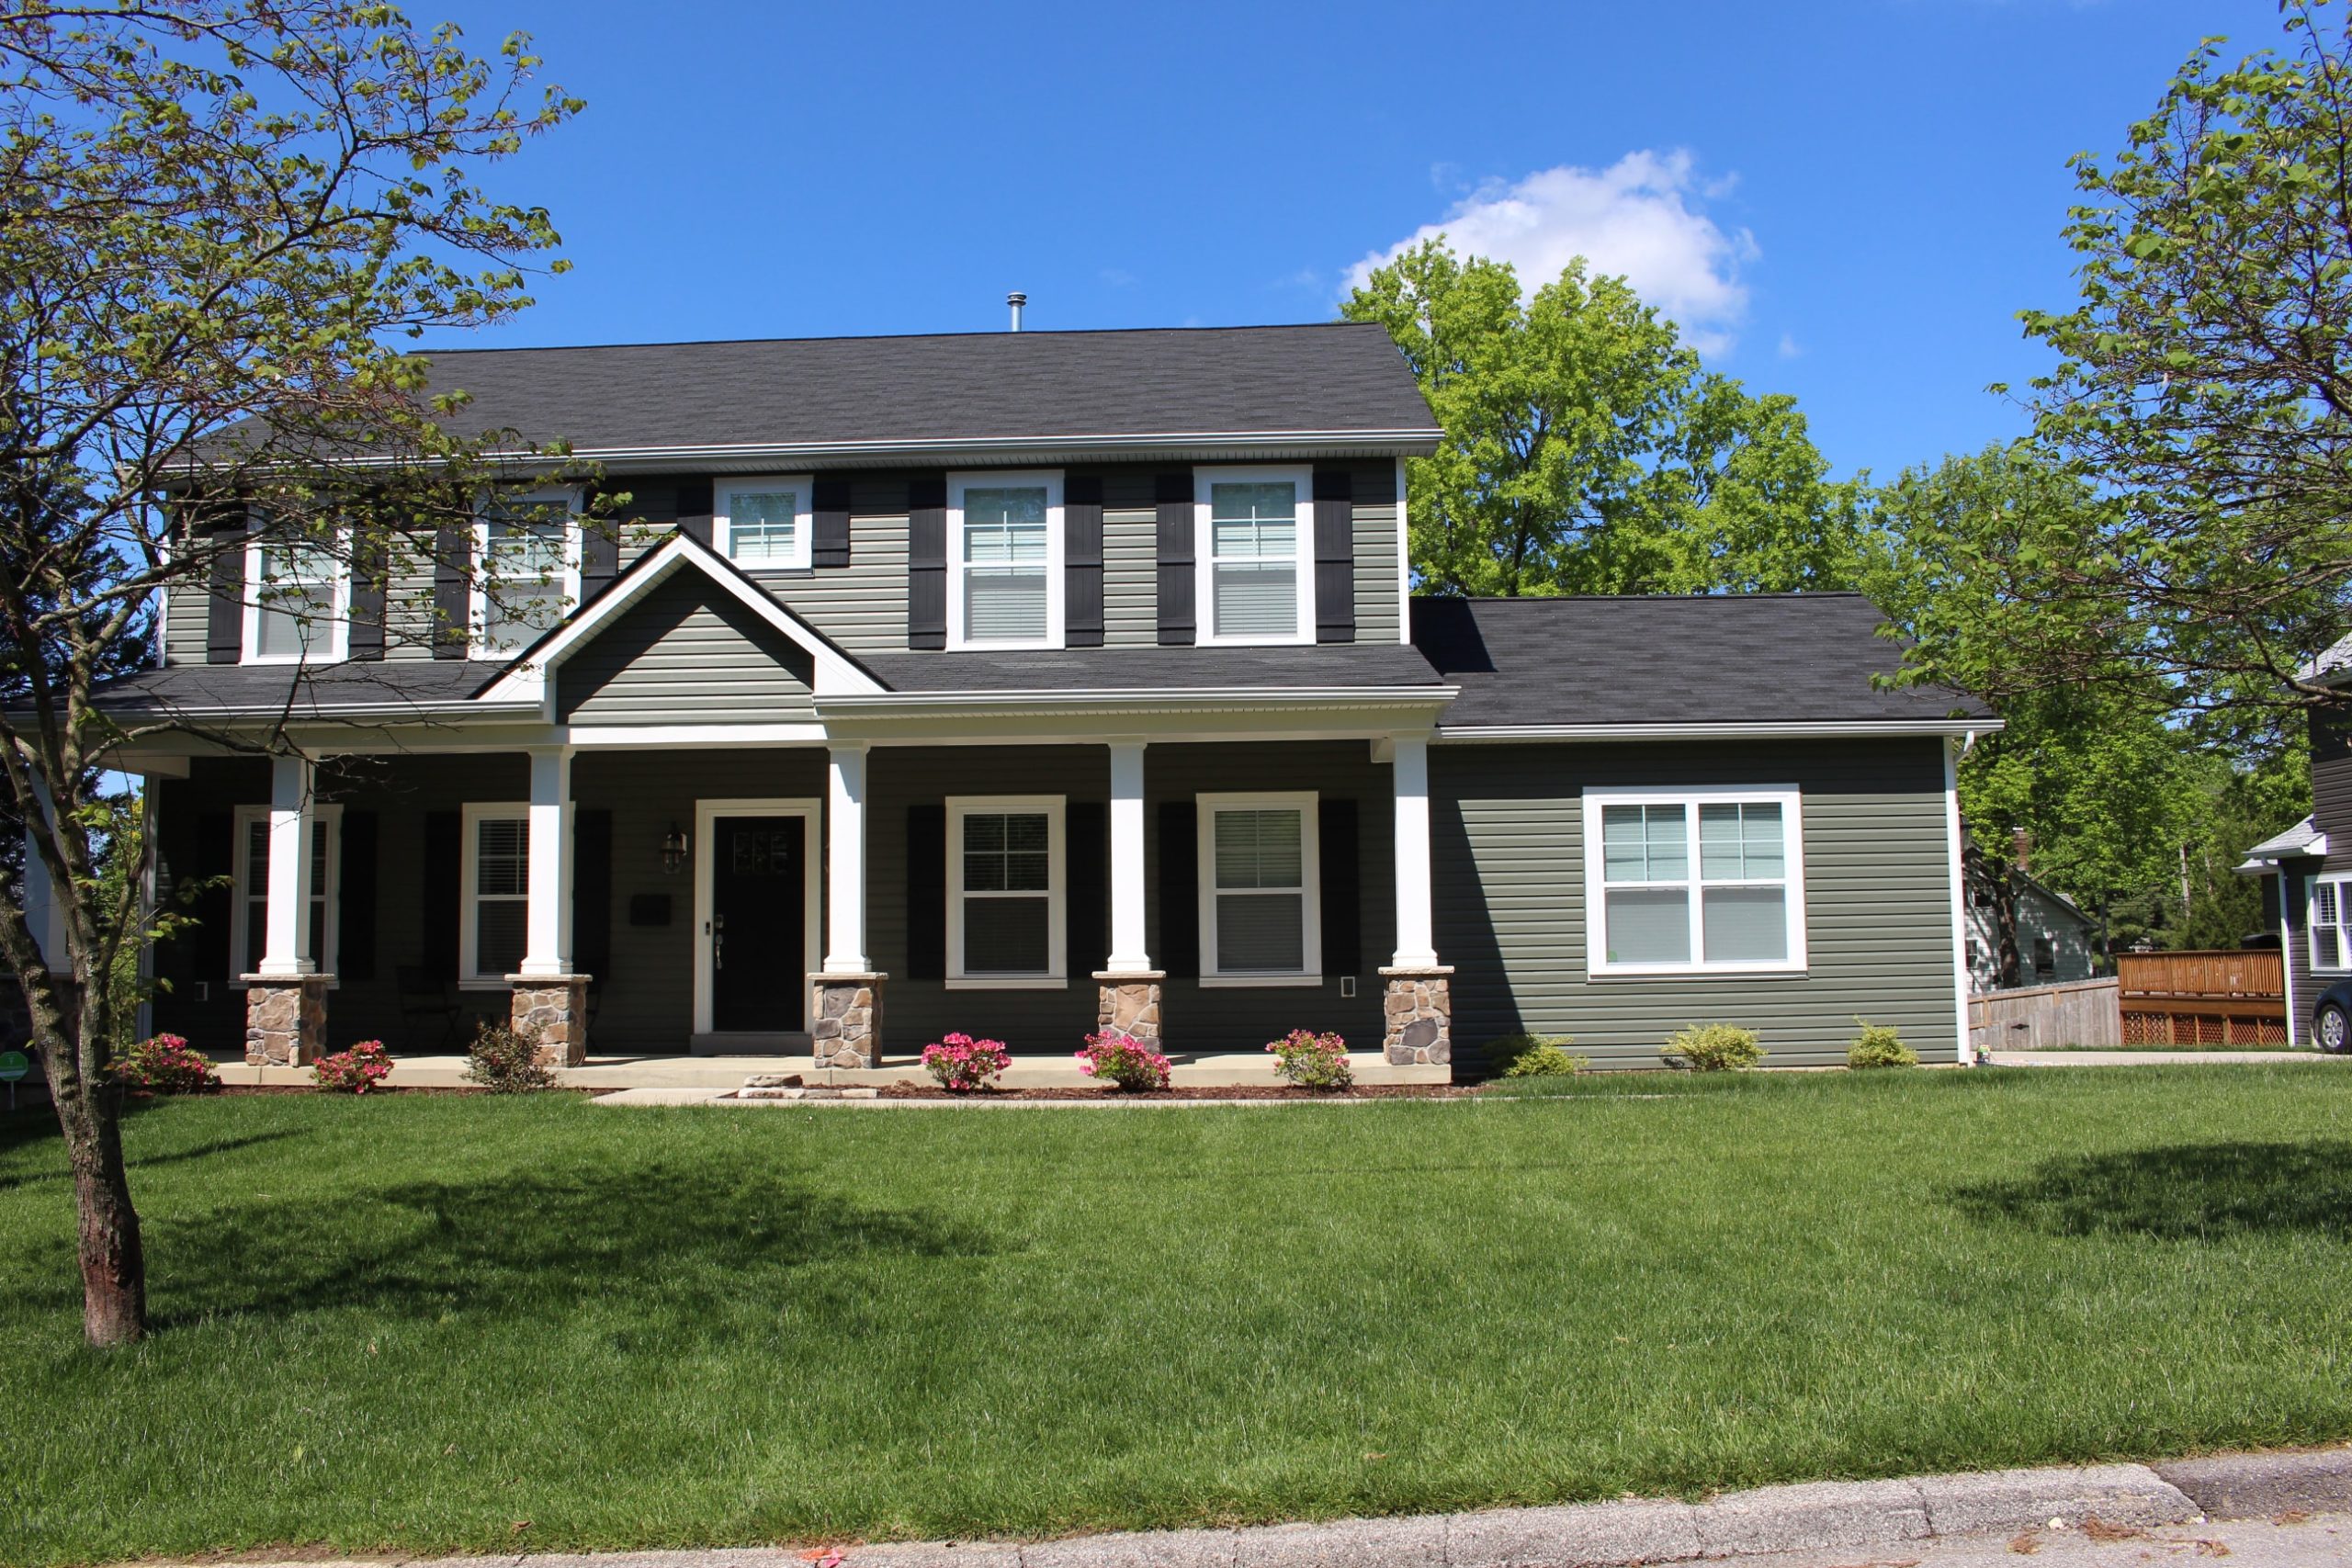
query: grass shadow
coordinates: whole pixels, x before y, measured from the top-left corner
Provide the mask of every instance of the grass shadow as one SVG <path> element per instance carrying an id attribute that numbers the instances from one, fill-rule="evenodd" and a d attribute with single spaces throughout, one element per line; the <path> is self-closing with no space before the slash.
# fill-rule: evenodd
<path id="1" fill-rule="evenodd" d="M 53 1112 L 43 1107 L 35 1125 L 26 1125 L 23 1114 L 14 1118 L 0 1117 L 0 1157 L 35 1144 L 49 1142 L 60 1145 L 56 1164 L 47 1168 L 0 1175 L 0 1193 L 71 1179 L 71 1172 L 65 1159 L 61 1131 Z M 146 1156 L 126 1153 L 126 1162 L 135 1183 L 142 1173 L 162 1167 L 198 1160 L 290 1139 L 303 1138 L 310 1134 L 293 1130 L 278 1130 L 215 1138 L 183 1149 Z M 153 1100 L 131 1100 L 123 1107 L 124 1122 L 153 1107 Z"/>
<path id="2" fill-rule="evenodd" d="M 1951 1195 L 1962 1211 L 1982 1221 L 2019 1224 L 2052 1235 L 2135 1235 L 2163 1240 L 2203 1240 L 2254 1234 L 2299 1234 L 2335 1239 L 2352 1237 L 2352 1144 L 2336 1139 L 2301 1142 L 2222 1142 L 2179 1145 L 2049 1160 L 2023 1178 L 1959 1188 Z"/>

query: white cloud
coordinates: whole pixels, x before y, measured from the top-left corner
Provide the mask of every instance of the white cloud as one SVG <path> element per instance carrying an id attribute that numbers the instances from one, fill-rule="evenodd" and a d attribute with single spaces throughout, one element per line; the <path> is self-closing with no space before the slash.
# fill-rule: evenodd
<path id="1" fill-rule="evenodd" d="M 1784 332 L 1780 338 L 1778 351 L 1781 357 L 1790 359 L 1800 357 L 1804 351 L 1792 333 Z"/>
<path id="2" fill-rule="evenodd" d="M 1727 231 L 1696 205 L 1728 191 L 1731 179 L 1702 180 L 1688 152 L 1634 151 L 1605 170 L 1564 165 L 1536 172 L 1512 185 L 1490 180 L 1456 204 L 1442 221 L 1425 225 L 1398 243 L 1359 261 L 1347 276 L 1350 288 L 1361 285 L 1372 270 L 1414 245 L 1442 233 L 1456 251 L 1510 263 L 1528 289 L 1556 278 L 1572 259 L 1582 254 L 1593 273 L 1625 276 L 1642 298 L 1676 321 L 1693 346 L 1709 355 L 1728 350 L 1749 299 L 1739 271 L 1759 254 L 1752 235 L 1745 228 Z"/>

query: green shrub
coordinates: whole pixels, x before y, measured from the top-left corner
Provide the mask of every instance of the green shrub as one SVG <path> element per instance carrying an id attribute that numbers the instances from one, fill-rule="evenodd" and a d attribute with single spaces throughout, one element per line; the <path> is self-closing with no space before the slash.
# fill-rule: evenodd
<path id="1" fill-rule="evenodd" d="M 1727 1024 L 1691 1026 L 1673 1034 L 1660 1052 L 1668 1066 L 1697 1072 L 1739 1071 L 1756 1067 L 1766 1059 L 1768 1053 L 1760 1046 L 1757 1032 Z"/>
<path id="2" fill-rule="evenodd" d="M 1590 1068 L 1589 1058 L 1566 1049 L 1573 1042 L 1570 1036 L 1544 1036 L 1520 1032 L 1489 1043 L 1486 1048 L 1486 1061 L 1508 1063 L 1499 1076 L 1513 1078 L 1573 1077 Z"/>
<path id="3" fill-rule="evenodd" d="M 1856 1069 L 1918 1066 L 1919 1059 L 1916 1052 L 1902 1041 L 1896 1028 L 1871 1024 L 1857 1017 L 1860 1032 L 1849 1048 L 1848 1067 Z"/>
<path id="4" fill-rule="evenodd" d="M 520 1093 L 551 1089 L 557 1081 L 553 1071 L 539 1061 L 537 1042 L 504 1025 L 483 1021 L 469 1051 L 469 1065 L 464 1077 L 495 1093 Z"/>
<path id="5" fill-rule="evenodd" d="M 1295 1086 L 1318 1090 L 1345 1090 L 1352 1088 L 1352 1071 L 1344 1038 L 1336 1033 L 1319 1033 L 1295 1029 L 1280 1041 L 1268 1043 L 1265 1050 L 1277 1055 L 1276 1073 Z"/>

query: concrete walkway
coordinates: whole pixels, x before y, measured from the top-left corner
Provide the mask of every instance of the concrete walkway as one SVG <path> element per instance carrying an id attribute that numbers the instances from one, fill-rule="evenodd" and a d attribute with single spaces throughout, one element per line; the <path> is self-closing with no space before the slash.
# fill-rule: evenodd
<path id="1" fill-rule="evenodd" d="M 1731 1561 L 1762 1568 L 1968 1568 L 2030 1558 L 2055 1565 L 2189 1562 L 2228 1555 L 2256 1568 L 2287 1564 L 2352 1564 L 2352 1447 L 2301 1453 L 2227 1456 L 2160 1464 L 2007 1471 L 1865 1483 L 1819 1483 L 1724 1494 L 1701 1504 L 1651 1500 L 1261 1527 L 1105 1535 L 1033 1542 L 989 1541 L 685 1550 L 594 1555 L 423 1560 L 431 1568 L 1610 1568 L 1702 1561 Z"/>
<path id="2" fill-rule="evenodd" d="M 2333 1057 L 2312 1051 L 2262 1050 L 2127 1049 L 2102 1050 L 1995 1051 L 1991 1055 L 1993 1065 L 2003 1066 L 2109 1066 L 2155 1065 L 2202 1065 L 2323 1061 L 2352 1063 L 2352 1056 Z"/>

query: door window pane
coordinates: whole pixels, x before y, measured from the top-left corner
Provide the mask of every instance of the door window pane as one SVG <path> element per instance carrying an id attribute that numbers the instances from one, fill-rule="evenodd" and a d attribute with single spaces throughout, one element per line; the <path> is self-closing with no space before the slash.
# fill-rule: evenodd
<path id="1" fill-rule="evenodd" d="M 749 564 L 788 562 L 796 556 L 797 508 L 797 494 L 792 491 L 736 491 L 729 493 L 729 553 L 733 559 Z"/>
<path id="2" fill-rule="evenodd" d="M 1046 637 L 1049 623 L 1046 577 L 1048 512 L 1046 489 L 1043 486 L 969 487 L 962 491 L 966 641 L 1037 641 Z"/>
<path id="3" fill-rule="evenodd" d="M 1213 482 L 1210 486 L 1210 535 L 1213 629 L 1217 637 L 1267 637 L 1295 636 L 1298 630 L 1299 559 L 1296 485 L 1287 482 Z"/>

